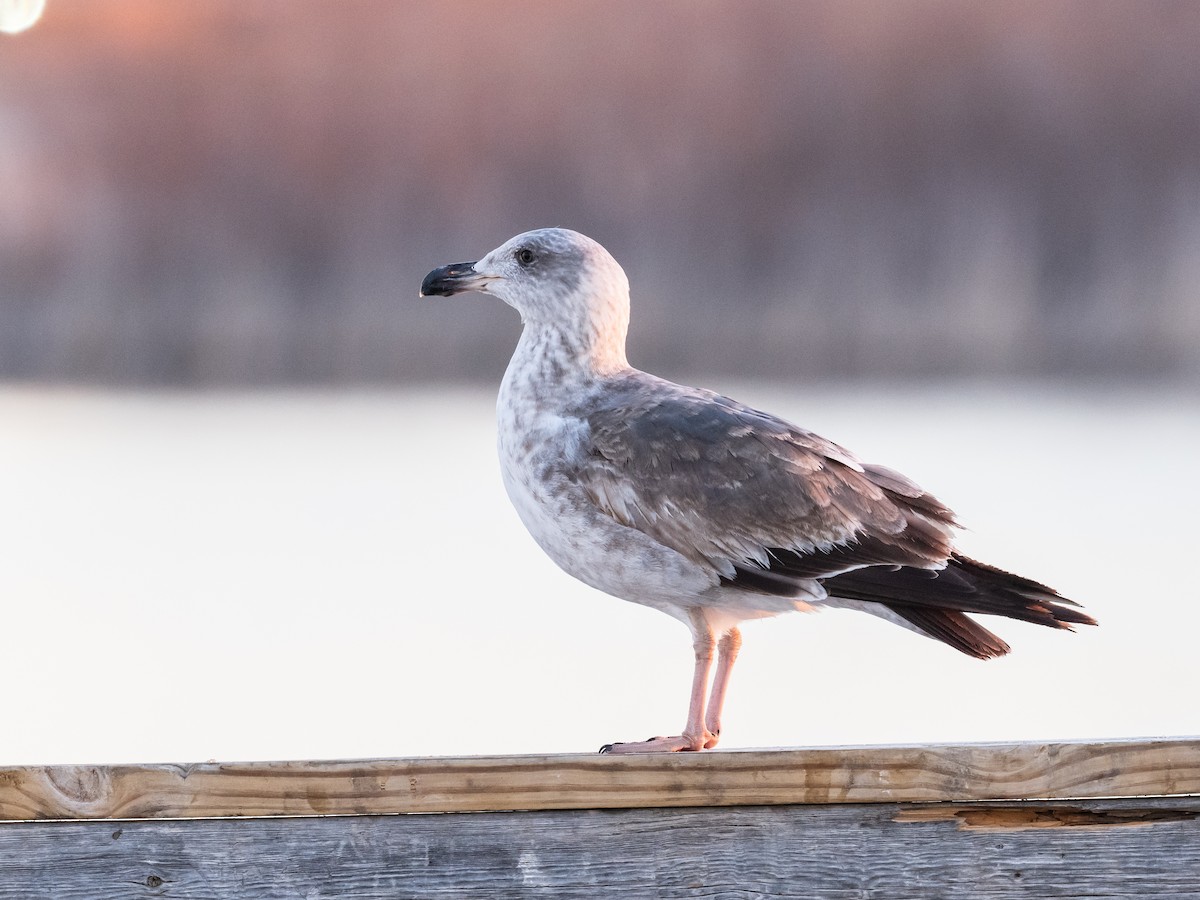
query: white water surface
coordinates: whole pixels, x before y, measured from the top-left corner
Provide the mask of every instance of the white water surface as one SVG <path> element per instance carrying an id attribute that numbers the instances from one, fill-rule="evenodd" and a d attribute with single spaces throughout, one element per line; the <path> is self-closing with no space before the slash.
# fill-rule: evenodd
<path id="1" fill-rule="evenodd" d="M 493 389 L 258 393 L 148 393 L 0 386 L 0 602 L 4 677 L 0 764 L 338 758 L 591 751 L 603 743 L 679 731 L 685 716 L 692 661 L 689 637 L 680 624 L 658 613 L 599 594 L 558 571 L 526 535 L 502 492 L 494 452 Z M 1200 551 L 1200 396 L 1185 389 L 1051 386 L 851 387 L 710 384 L 909 474 L 950 504 L 970 527 L 960 544 L 967 553 L 1054 585 L 1100 619 L 1101 627 L 1070 634 L 1007 621 L 987 620 L 1015 649 L 1008 658 L 982 663 L 863 614 L 835 611 L 749 623 L 728 699 L 724 747 L 1128 737 L 1200 734 L 1196 694 L 1200 593 L 1193 571 Z"/>

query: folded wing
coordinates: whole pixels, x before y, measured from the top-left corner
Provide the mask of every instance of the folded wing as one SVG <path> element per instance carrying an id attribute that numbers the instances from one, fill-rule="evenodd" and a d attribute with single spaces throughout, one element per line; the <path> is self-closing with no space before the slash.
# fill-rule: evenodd
<path id="1" fill-rule="evenodd" d="M 597 506 L 622 524 L 638 529 L 694 561 L 711 567 L 726 586 L 791 597 L 818 581 L 832 598 L 879 605 L 922 632 L 981 659 L 1006 653 L 1006 644 L 963 613 L 996 614 L 1057 627 L 1093 621 L 1050 588 L 959 556 L 952 549 L 954 514 L 908 478 L 887 468 L 863 463 L 840 446 L 782 420 L 713 393 L 680 386 L 637 372 L 607 386 L 603 401 L 578 410 L 589 431 L 580 453 L 579 479 Z"/>

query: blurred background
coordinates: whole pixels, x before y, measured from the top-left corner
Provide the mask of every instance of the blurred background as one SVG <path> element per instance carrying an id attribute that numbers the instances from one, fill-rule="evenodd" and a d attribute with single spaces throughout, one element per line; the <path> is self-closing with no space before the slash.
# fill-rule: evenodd
<path id="1" fill-rule="evenodd" d="M 1197 589 L 1150 564 L 1195 554 L 1200 421 L 1200 5 L 1089 0 L 721 2 L 392 2 L 388 0 L 47 0 L 42 18 L 20 34 L 0 34 L 0 510 L 0 585 L 16 672 L 37 673 L 8 705 L 0 763 L 579 750 L 677 728 L 684 714 L 691 653 L 685 633 L 665 617 L 599 596 L 558 573 L 521 531 L 498 486 L 489 406 L 520 327 L 511 309 L 477 296 L 418 300 L 419 280 L 434 265 L 474 258 L 529 227 L 567 225 L 603 242 L 626 268 L 635 294 L 629 357 L 637 366 L 756 402 L 920 479 L 963 514 L 971 552 L 1050 582 L 1086 603 L 1106 627 L 1073 637 L 999 625 L 1018 653 L 983 667 L 880 623 L 834 614 L 753 625 L 730 701 L 729 737 L 736 745 L 1196 733 L 1168 686 L 1192 677 L 1186 623 L 1200 624 Z M 933 680 L 949 692 L 942 708 L 905 702 Z"/>
<path id="2" fill-rule="evenodd" d="M 642 365 L 774 377 L 931 375 L 1200 376 L 1200 17 L 1193 2 L 917 2 L 593 3 L 289 2 L 282 0 L 51 0 L 36 28 L 0 44 L 0 369 L 6 378 L 148 384 L 378 383 L 495 378 L 509 355 L 517 325 L 498 305 L 416 303 L 420 275 L 438 263 L 476 257 L 517 232 L 546 225 L 573 226 L 606 244 L 628 269 L 637 295 L 632 350 Z"/>

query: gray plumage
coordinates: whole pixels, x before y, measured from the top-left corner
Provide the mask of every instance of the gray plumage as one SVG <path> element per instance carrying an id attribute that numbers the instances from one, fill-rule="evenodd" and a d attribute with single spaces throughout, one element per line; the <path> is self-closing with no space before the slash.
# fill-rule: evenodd
<path id="1" fill-rule="evenodd" d="M 604 392 L 578 408 L 577 413 L 588 426 L 590 440 L 577 461 L 580 480 L 600 507 L 624 525 L 640 529 L 700 564 L 708 564 L 728 580 L 747 563 L 770 569 L 772 547 L 807 554 L 870 537 L 893 548 L 895 561 L 913 565 L 942 565 L 950 551 L 952 513 L 899 473 L 863 465 L 848 451 L 810 432 L 716 394 L 679 386 L 636 371 L 607 381 Z M 830 575 L 856 567 L 861 561 L 851 555 L 813 574 Z"/>

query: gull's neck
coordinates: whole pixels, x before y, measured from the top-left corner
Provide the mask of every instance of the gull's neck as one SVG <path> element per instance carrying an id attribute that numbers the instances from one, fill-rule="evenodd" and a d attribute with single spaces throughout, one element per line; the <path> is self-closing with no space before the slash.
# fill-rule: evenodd
<path id="1" fill-rule="evenodd" d="M 614 291 L 589 295 L 582 303 L 583 309 L 571 309 L 572 303 L 566 302 L 563 309 L 554 310 L 557 316 L 532 314 L 524 316 L 524 327 L 510 367 L 518 366 L 532 377 L 550 380 L 587 380 L 607 377 L 629 370 L 625 347 L 629 321 L 629 303 L 627 291 Z"/>
<path id="2" fill-rule="evenodd" d="M 522 381 L 539 384 L 541 393 L 555 385 L 569 386 L 605 378 L 629 370 L 625 350 L 625 332 L 623 328 L 593 328 L 569 331 L 553 325 L 536 321 L 526 321 L 505 377 L 506 382 Z"/>

